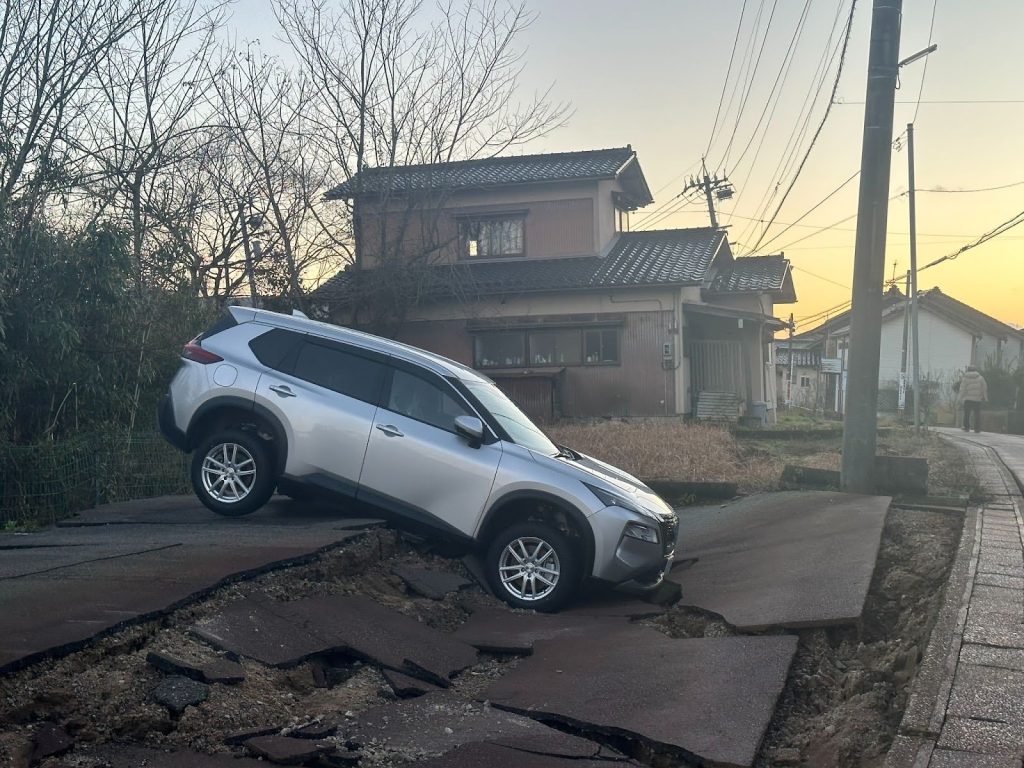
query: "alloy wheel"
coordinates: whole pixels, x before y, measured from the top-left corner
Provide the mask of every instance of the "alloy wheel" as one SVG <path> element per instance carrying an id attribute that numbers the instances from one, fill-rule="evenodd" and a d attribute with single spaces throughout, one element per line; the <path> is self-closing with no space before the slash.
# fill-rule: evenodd
<path id="1" fill-rule="evenodd" d="M 524 601 L 534 601 L 543 599 L 552 593 L 557 586 L 561 571 L 559 558 L 554 548 L 545 540 L 535 537 L 519 537 L 509 542 L 502 552 L 498 565 L 499 574 L 502 585 L 515 597 Z"/>
<path id="2" fill-rule="evenodd" d="M 256 463 L 252 456 L 244 446 L 231 442 L 226 442 L 212 446 L 204 457 L 201 474 L 204 489 L 214 500 L 224 503 L 235 503 L 247 497 L 254 487 L 256 480 Z"/>

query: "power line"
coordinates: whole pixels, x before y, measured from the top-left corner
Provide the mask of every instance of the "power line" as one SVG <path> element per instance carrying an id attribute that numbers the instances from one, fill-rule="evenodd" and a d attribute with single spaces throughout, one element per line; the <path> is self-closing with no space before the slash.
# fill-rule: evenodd
<path id="1" fill-rule="evenodd" d="M 727 117 L 732 112 L 732 107 L 738 93 L 742 95 L 749 70 L 748 63 L 752 63 L 754 52 L 756 45 L 757 33 L 760 27 L 765 7 L 766 0 L 760 0 L 757 13 L 751 26 L 749 34 L 746 39 L 744 53 L 740 63 L 737 75 L 734 79 L 722 117 L 723 125 Z"/>
<path id="2" fill-rule="evenodd" d="M 743 0 L 739 19 L 725 78 L 723 82 L 722 90 L 711 133 L 709 137 L 709 142 L 704 154 L 706 156 L 710 150 L 711 146 L 713 142 L 726 92 L 731 71 L 744 18 L 747 0 Z"/>
<path id="3" fill-rule="evenodd" d="M 928 69 L 929 60 L 926 56 L 924 64 L 913 118 L 910 123 L 916 122 Z M 938 0 L 933 0 L 933 5 L 929 30 L 928 41 L 926 48 L 932 45 L 935 20 Z"/>
<path id="4" fill-rule="evenodd" d="M 760 129 L 761 137 L 750 165 L 751 172 L 756 165 L 771 125 L 795 59 L 795 53 L 806 27 L 806 20 L 811 0 L 805 0 L 805 4 L 800 16 L 792 38 L 764 107 L 755 127 L 743 151 L 733 167 L 733 175 L 742 164 Z M 769 114 L 769 105 L 771 109 Z"/>
<path id="5" fill-rule="evenodd" d="M 797 227 L 801 221 L 843 189 L 852 181 L 860 175 L 859 169 L 850 176 L 793 222 L 788 225 L 764 244 L 765 249 L 796 225 Z M 769 222 L 769 226 L 774 222 Z M 758 247 L 755 243 L 755 249 Z"/>
<path id="6" fill-rule="evenodd" d="M 851 286 L 828 278 L 801 267 L 792 266 L 793 271 L 800 271 L 821 280 L 832 284 L 844 289 L 851 290 Z"/>
<path id="7" fill-rule="evenodd" d="M 831 29 L 798 113 L 794 127 L 776 165 L 769 178 L 778 178 L 777 182 L 769 185 L 754 208 L 763 218 L 788 173 L 790 164 L 797 154 L 800 145 L 809 126 L 816 102 L 824 86 L 828 71 L 840 47 L 838 43 L 833 48 L 833 39 L 839 29 L 843 10 L 846 0 L 838 0 Z M 752 225 L 744 228 L 742 235 L 742 240 L 747 240 L 757 228 Z"/>
<path id="8" fill-rule="evenodd" d="M 954 260 L 964 253 L 975 248 L 1024 223 L 1024 210 L 1017 214 L 955 251 L 931 262 L 918 269 L 918 273 L 924 270 L 950 260 Z"/>
<path id="9" fill-rule="evenodd" d="M 790 183 L 761 234 L 752 250 L 757 250 L 796 183 L 829 117 L 841 79 L 852 29 L 852 24 L 857 2 L 852 0 L 848 17 L 839 61 L 833 86 L 826 109 L 806 151 L 803 156 Z"/>
<path id="10" fill-rule="evenodd" d="M 927 104 L 931 105 L 940 104 L 964 104 L 968 105 L 975 104 L 1024 104 L 1024 99 L 948 99 L 946 100 L 922 100 L 918 102 L 917 100 L 898 100 L 893 103 L 898 104 Z M 834 103 L 839 106 L 852 105 L 864 105 L 866 102 L 862 100 L 858 101 L 850 101 L 841 98 Z"/>
<path id="11" fill-rule="evenodd" d="M 915 188 L 915 192 L 934 193 L 970 193 L 996 191 L 1024 185 L 1024 180 L 1003 185 L 983 188 L 963 189 L 949 189 L 933 188 L 929 189 Z"/>
<path id="12" fill-rule="evenodd" d="M 772 8 L 761 41 L 760 47 L 743 95 L 730 138 L 725 150 L 724 156 L 721 164 L 723 168 L 727 165 L 729 156 L 746 106 L 752 91 L 761 60 L 777 7 L 779 0 L 773 0 Z"/>

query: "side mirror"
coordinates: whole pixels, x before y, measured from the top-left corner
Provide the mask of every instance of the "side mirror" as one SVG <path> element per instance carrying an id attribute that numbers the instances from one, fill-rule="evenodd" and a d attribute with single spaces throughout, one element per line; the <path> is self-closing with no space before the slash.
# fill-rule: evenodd
<path id="1" fill-rule="evenodd" d="M 471 447 L 477 448 L 482 444 L 484 433 L 484 426 L 481 420 L 475 416 L 461 415 L 455 418 L 454 424 L 456 432 L 461 436 L 467 439 Z"/>

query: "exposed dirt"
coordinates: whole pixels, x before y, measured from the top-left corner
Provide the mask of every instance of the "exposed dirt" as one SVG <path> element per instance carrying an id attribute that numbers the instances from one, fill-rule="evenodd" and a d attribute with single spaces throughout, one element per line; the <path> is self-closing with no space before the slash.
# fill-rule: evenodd
<path id="1" fill-rule="evenodd" d="M 440 567 L 466 574 L 459 561 L 442 557 L 393 532 L 379 531 L 310 563 L 223 588 L 201 603 L 152 622 L 122 631 L 64 659 L 44 662 L 0 680 L 0 765 L 25 766 L 30 735 L 44 721 L 57 722 L 80 744 L 115 742 L 222 753 L 242 751 L 223 742 L 227 734 L 260 726 L 291 728 L 314 721 L 341 726 L 364 710 L 394 697 L 378 670 L 341 656 L 278 671 L 242 658 L 247 680 L 237 685 L 211 685 L 208 700 L 175 718 L 150 699 L 150 691 L 165 676 L 146 662 L 147 652 L 158 649 L 195 662 L 217 659 L 217 652 L 188 633 L 189 627 L 239 597 L 262 591 L 282 600 L 316 595 L 361 593 L 439 629 L 448 631 L 463 622 L 474 608 L 498 603 L 476 586 L 437 601 L 413 596 L 390 570 L 398 561 Z M 960 532 L 960 518 L 934 513 L 893 510 L 888 516 L 863 628 L 800 631 L 800 647 L 757 765 L 772 766 L 797 754 L 809 766 L 873 766 L 881 763 L 906 701 L 907 689 L 927 639 Z M 736 633 L 719 618 L 688 610 L 674 609 L 647 623 L 673 637 L 723 636 Z M 454 679 L 452 691 L 470 701 L 517 662 L 514 658 L 482 655 L 480 662 Z M 612 744 L 653 766 L 680 764 L 622 742 Z M 49 766 L 77 764 L 73 755 Z"/>

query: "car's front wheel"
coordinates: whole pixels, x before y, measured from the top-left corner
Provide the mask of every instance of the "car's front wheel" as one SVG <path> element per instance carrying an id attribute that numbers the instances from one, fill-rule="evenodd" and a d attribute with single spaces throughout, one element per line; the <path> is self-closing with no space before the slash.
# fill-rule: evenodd
<path id="1" fill-rule="evenodd" d="M 491 541 L 486 558 L 488 576 L 495 594 L 514 607 L 549 612 L 559 610 L 576 594 L 581 581 L 581 564 L 578 550 L 563 533 L 544 523 L 538 522 L 528 522 L 511 526 L 500 533 Z"/>
<path id="2" fill-rule="evenodd" d="M 241 516 L 252 512 L 265 504 L 272 494 L 275 485 L 271 458 L 263 442 L 256 434 L 239 430 L 225 430 L 209 436 L 198 445 L 193 455 L 191 473 L 193 487 L 199 499 L 206 507 L 219 514 L 227 516 Z"/>

